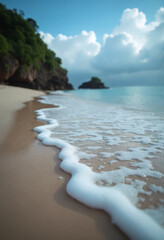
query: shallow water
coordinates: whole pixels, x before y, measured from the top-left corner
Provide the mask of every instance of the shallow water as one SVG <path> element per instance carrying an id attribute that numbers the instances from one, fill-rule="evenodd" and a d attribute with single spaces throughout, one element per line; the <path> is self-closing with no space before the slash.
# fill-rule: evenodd
<path id="1" fill-rule="evenodd" d="M 94 101 L 106 103 L 111 105 L 120 106 L 124 108 L 130 108 L 155 113 L 158 115 L 160 114 L 164 116 L 164 86 L 158 86 L 154 87 L 148 86 L 139 87 L 135 86 L 137 87 L 117 87 L 109 89 L 102 89 L 96 90 L 88 89 L 86 90 L 82 89 L 73 91 L 73 95 L 74 95 L 78 97 L 90 100 L 94 100 Z"/>
<path id="2" fill-rule="evenodd" d="M 86 185 L 86 190 L 91 183 L 90 193 L 94 192 L 94 188 L 103 190 L 102 194 L 110 194 L 105 193 L 107 189 L 121 193 L 119 202 L 126 198 L 125 205 L 121 207 L 120 202 L 120 215 L 123 208 L 128 209 L 131 203 L 137 209 L 142 209 L 142 213 L 148 214 L 162 227 L 164 227 L 164 166 L 163 162 L 164 152 L 164 122 L 162 105 L 157 104 L 157 98 L 160 103 L 164 100 L 161 88 L 156 90 L 136 87 L 134 88 L 120 88 L 109 90 L 78 90 L 71 92 L 51 92 L 51 94 L 43 97 L 42 102 L 59 106 L 59 108 L 42 109 L 38 112 L 39 118 L 49 123 L 50 125 L 34 129 L 40 132 L 40 138 L 46 144 L 59 146 L 60 148 L 67 149 L 60 157 L 70 163 L 68 167 L 63 163 L 62 168 L 73 175 L 78 175 L 75 186 L 68 185 L 67 191 L 70 195 L 88 205 L 93 207 L 104 208 L 99 204 L 102 200 L 98 196 L 93 200 L 93 196 L 88 197 L 85 192 L 83 193 L 77 190 Z M 113 213 L 110 207 L 109 212 L 114 220 L 116 210 L 119 204 L 115 205 L 117 194 L 110 193 L 113 197 L 110 203 L 105 205 L 113 205 Z M 135 239 L 134 232 L 130 234 L 123 224 L 116 221 L 116 224 L 120 226 L 130 237 Z M 162 231 L 157 238 L 162 239 L 164 236 Z M 126 218 L 128 214 L 122 213 L 122 217 Z M 152 232 L 156 230 L 152 222 Z M 139 221 L 136 213 L 136 222 Z M 157 97 L 159 92 L 161 92 L 161 96 Z M 133 224 L 134 230 L 136 224 Z M 104 209 L 107 211 L 108 206 Z M 78 162 L 77 167 L 75 162 Z"/>

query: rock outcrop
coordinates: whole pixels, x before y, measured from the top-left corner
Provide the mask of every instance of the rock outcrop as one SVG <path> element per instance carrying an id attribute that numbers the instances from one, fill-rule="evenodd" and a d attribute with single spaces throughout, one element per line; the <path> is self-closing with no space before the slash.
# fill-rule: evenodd
<path id="1" fill-rule="evenodd" d="M 1 82 L 5 83 L 16 71 L 19 67 L 19 63 L 18 60 L 11 56 L 9 57 L 10 56 L 7 56 L 3 57 L 0 61 L 0 82 Z"/>
<path id="2" fill-rule="evenodd" d="M 67 71 L 62 67 L 62 60 L 56 56 L 56 53 L 49 49 L 41 37 L 38 31 L 39 27 L 34 19 L 30 18 L 25 19 L 23 11 L 18 11 L 15 9 L 12 10 L 7 8 L 4 4 L 0 3 L 0 83 L 24 87 L 35 89 L 51 90 L 66 89 L 73 89 L 73 87 L 68 81 L 67 75 Z"/>
<path id="3" fill-rule="evenodd" d="M 50 71 L 47 65 L 43 63 L 40 63 L 40 65 L 39 70 L 37 70 L 31 65 L 28 67 L 21 65 L 17 59 L 11 56 L 6 56 L 0 59 L 0 83 L 6 84 L 8 85 L 17 86 L 34 89 L 51 90 L 72 90 L 73 88 L 72 84 L 69 83 L 68 80 L 66 71 L 60 67 L 56 68 L 54 72 Z"/>
<path id="4" fill-rule="evenodd" d="M 96 77 L 92 77 L 90 81 L 82 83 L 79 87 L 79 89 L 83 89 L 81 88 L 88 89 L 105 89 L 109 87 L 106 87 L 102 81 L 98 78 Z"/>

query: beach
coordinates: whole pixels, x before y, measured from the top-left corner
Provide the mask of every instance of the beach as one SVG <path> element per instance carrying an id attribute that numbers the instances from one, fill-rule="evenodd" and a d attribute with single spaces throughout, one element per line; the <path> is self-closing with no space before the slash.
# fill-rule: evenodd
<path id="1" fill-rule="evenodd" d="M 60 91 L 52 91 L 40 99 L 40 102 L 53 105 L 54 107 L 41 109 L 36 112 L 38 120 L 46 122 L 46 125 L 39 126 L 34 128 L 37 133 L 37 137 L 44 145 L 51 146 L 55 146 L 61 149 L 59 156 L 62 161 L 59 167 L 72 176 L 69 180 L 66 189 L 67 193 L 73 198 L 90 207 L 103 210 L 109 214 L 116 225 L 132 239 L 163 239 L 164 234 L 163 227 L 164 222 L 163 215 L 164 192 L 163 183 L 164 174 L 162 164 L 164 144 L 163 138 L 164 134 L 163 129 L 164 120 L 162 111 L 154 111 L 154 97 L 158 100 L 155 104 L 161 103 L 160 88 L 135 88 L 127 87 L 123 88 L 98 90 L 75 90 L 70 92 Z M 148 91 L 148 100 L 145 96 L 145 91 Z M 150 97 L 153 89 L 154 95 Z M 140 102 L 135 100 L 140 98 Z M 94 97 L 98 97 L 97 101 Z"/>
<path id="2" fill-rule="evenodd" d="M 36 126 L 45 124 L 36 120 L 36 115 L 35 110 L 51 106 L 42 104 L 32 98 L 46 94 L 43 92 L 0 85 L 0 129 L 1 133 L 0 142 L 0 187 L 1 191 L 0 204 L 0 239 L 5 240 L 15 239 L 48 240 L 54 239 L 58 240 L 63 239 L 92 239 L 96 240 L 115 239 L 128 239 L 117 227 L 112 224 L 110 218 L 105 212 L 86 207 L 69 196 L 66 192 L 65 188 L 70 176 L 60 169 L 59 165 L 61 161 L 58 157 L 60 150 L 54 147 L 44 146 L 40 141 L 36 139 L 36 134 L 33 130 Z"/>

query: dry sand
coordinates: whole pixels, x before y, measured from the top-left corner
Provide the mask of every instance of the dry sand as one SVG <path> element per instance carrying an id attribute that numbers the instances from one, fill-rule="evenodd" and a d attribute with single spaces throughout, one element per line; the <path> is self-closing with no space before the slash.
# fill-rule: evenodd
<path id="1" fill-rule="evenodd" d="M 32 130 L 35 126 L 42 124 L 35 120 L 35 115 L 34 110 L 47 106 L 35 101 L 29 101 L 32 97 L 42 95 L 42 92 L 12 87 L 0 86 L 0 129 L 1 133 L 0 160 L 0 240 L 61 240 L 65 239 L 70 240 L 79 240 L 88 239 L 92 240 L 123 239 L 127 239 L 111 222 L 109 216 L 101 211 L 89 208 L 81 204 L 67 195 L 65 189 L 66 184 L 70 176 L 62 171 L 59 167 L 60 162 L 58 155 L 59 150 L 55 148 L 44 146 L 37 140 L 35 139 L 36 135 Z M 23 104 L 26 101 L 30 102 Z"/>

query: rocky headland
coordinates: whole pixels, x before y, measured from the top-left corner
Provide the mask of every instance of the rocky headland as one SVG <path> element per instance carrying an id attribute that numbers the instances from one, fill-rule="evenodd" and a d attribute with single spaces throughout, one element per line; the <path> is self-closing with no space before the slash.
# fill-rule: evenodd
<path id="1" fill-rule="evenodd" d="M 62 67 L 62 60 L 56 56 L 55 52 L 51 51 L 44 42 L 41 38 L 38 32 L 38 26 L 35 20 L 31 18 L 24 19 L 24 12 L 21 10 L 17 11 L 17 9 L 10 10 L 6 8 L 6 6 L 0 3 L 0 83 L 9 85 L 42 90 L 70 90 L 74 87 L 69 83 L 67 75 L 67 70 Z"/>
<path id="2" fill-rule="evenodd" d="M 79 87 L 79 89 L 106 89 L 110 87 L 106 87 L 102 81 L 98 78 L 96 77 L 92 77 L 90 81 L 82 83 Z"/>
<path id="3" fill-rule="evenodd" d="M 27 67 L 21 64 L 18 59 L 12 56 L 5 56 L 0 58 L 0 83 L 13 86 L 16 86 L 28 88 L 42 90 L 72 90 L 73 88 L 72 84 L 69 83 L 66 70 L 65 70 L 60 67 L 56 68 L 55 71 L 50 71 L 46 63 L 40 62 L 39 70 L 35 69 L 33 65 L 31 65 Z"/>

